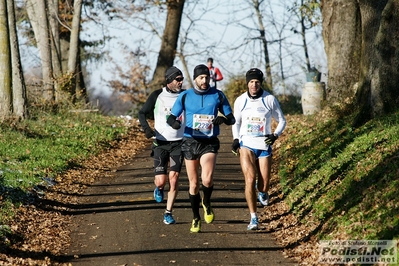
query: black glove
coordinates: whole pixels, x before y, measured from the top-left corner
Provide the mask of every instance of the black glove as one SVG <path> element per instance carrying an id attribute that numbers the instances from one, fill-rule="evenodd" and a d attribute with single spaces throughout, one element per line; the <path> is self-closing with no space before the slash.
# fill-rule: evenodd
<path id="1" fill-rule="evenodd" d="M 212 123 L 215 125 L 221 125 L 222 123 L 226 123 L 227 121 L 228 120 L 224 117 L 222 116 L 218 116 L 212 120 Z"/>
<path id="2" fill-rule="evenodd" d="M 234 139 L 232 146 L 232 151 L 236 156 L 238 152 L 239 147 L 240 149 L 240 144 L 238 139 Z"/>
<path id="3" fill-rule="evenodd" d="M 267 134 L 265 137 L 265 141 L 264 139 L 265 144 L 269 145 L 273 145 L 275 141 L 278 137 L 276 135 L 272 134 Z"/>
<path id="4" fill-rule="evenodd" d="M 176 116 L 172 115 L 170 115 L 167 120 L 167 122 L 173 129 L 177 130 L 181 128 L 181 122 L 178 120 L 176 120 Z"/>
<path id="5" fill-rule="evenodd" d="M 149 127 L 145 129 L 145 134 L 146 138 L 150 138 L 154 136 L 155 136 L 155 132 Z"/>
<path id="6" fill-rule="evenodd" d="M 171 127 L 176 130 L 180 129 L 181 127 L 181 122 L 179 120 L 175 120 L 172 124 Z"/>

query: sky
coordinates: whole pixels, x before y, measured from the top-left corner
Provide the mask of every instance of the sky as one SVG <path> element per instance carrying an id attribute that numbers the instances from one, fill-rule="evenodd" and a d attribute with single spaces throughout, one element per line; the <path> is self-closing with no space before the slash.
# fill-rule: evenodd
<path id="1" fill-rule="evenodd" d="M 252 41 L 259 35 L 255 29 L 257 22 L 257 18 L 249 1 L 245 0 L 196 1 L 186 0 L 180 31 L 179 42 L 186 41 L 185 46 L 179 45 L 177 50 L 185 55 L 185 59 L 188 65 L 189 75 L 192 75 L 192 71 L 197 64 L 205 64 L 208 57 L 214 58 L 214 65 L 220 69 L 224 77 L 223 81 L 219 83 L 218 87 L 223 89 L 224 85 L 234 76 L 244 75 L 247 70 L 253 67 L 265 69 L 261 47 L 259 41 Z M 160 38 L 165 23 L 166 11 L 154 8 L 130 15 L 123 15 L 123 19 L 114 18 L 110 20 L 98 10 L 102 19 L 95 22 L 88 20 L 83 24 L 80 38 L 87 41 L 102 39 L 106 36 L 110 36 L 101 47 L 96 48 L 96 52 L 103 54 L 109 54 L 112 59 L 104 57 L 104 60 L 88 62 L 86 66 L 89 75 L 87 79 L 88 89 L 98 94 L 110 95 L 111 91 L 106 81 L 116 78 L 112 71 L 118 67 L 127 68 L 132 64 L 124 51 L 135 51 L 139 50 L 146 55 L 139 58 L 140 63 L 150 66 L 147 80 L 151 79 L 154 71 L 161 42 Z M 278 54 L 281 53 L 284 74 L 287 78 L 286 83 L 294 93 L 299 91 L 305 81 L 305 63 L 300 34 L 293 34 L 292 28 L 299 30 L 296 17 L 287 11 L 287 7 L 292 5 L 293 0 L 264 0 L 262 13 L 267 39 L 271 42 L 268 46 L 272 64 L 273 79 L 277 93 L 281 93 L 279 78 L 280 63 Z M 321 27 L 315 27 L 307 32 L 307 37 L 311 64 L 325 74 L 327 66 L 321 34 Z M 83 9 L 82 18 L 93 16 L 93 10 Z M 183 70 L 182 64 L 176 55 L 174 65 Z M 132 1 L 119 0 L 120 5 L 126 5 Z M 283 45 L 279 46 L 278 40 L 283 40 Z M 191 86 L 186 81 L 184 86 Z M 159 34 L 154 34 L 154 29 Z"/>

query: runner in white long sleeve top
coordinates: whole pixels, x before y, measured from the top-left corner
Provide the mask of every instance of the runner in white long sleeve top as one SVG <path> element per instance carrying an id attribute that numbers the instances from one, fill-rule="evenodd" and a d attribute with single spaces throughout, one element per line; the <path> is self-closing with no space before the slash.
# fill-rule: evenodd
<path id="1" fill-rule="evenodd" d="M 258 221 L 256 213 L 256 194 L 255 187 L 257 174 L 258 178 L 257 187 L 259 192 L 258 198 L 262 205 L 267 206 L 269 195 L 268 197 L 269 182 L 271 173 L 272 155 L 272 146 L 274 142 L 283 131 L 287 122 L 276 98 L 268 92 L 263 90 L 261 86 L 263 79 L 263 73 L 260 69 L 252 68 L 246 74 L 246 79 L 248 87 L 247 91 L 236 99 L 234 105 L 234 116 L 237 122 L 232 126 L 233 137 L 232 152 L 240 154 L 240 162 L 245 178 L 245 195 L 251 216 L 251 221 L 247 228 L 249 230 L 254 230 L 258 229 Z M 273 132 L 271 127 L 272 117 L 279 123 Z"/>
<path id="2" fill-rule="evenodd" d="M 173 206 L 178 193 L 178 184 L 180 172 L 182 167 L 183 159 L 181 152 L 181 144 L 184 131 L 184 127 L 180 130 L 176 130 L 167 124 L 166 119 L 170 114 L 171 108 L 182 91 L 182 86 L 184 78 L 182 72 L 177 67 L 171 66 L 165 73 L 166 86 L 152 92 L 143 106 L 139 111 L 138 118 L 147 138 L 151 138 L 155 136 L 152 147 L 152 154 L 154 158 L 154 170 L 155 176 L 154 183 L 156 187 L 154 191 L 154 198 L 159 203 L 163 202 L 164 196 L 164 189 L 167 183 L 169 183 L 169 190 L 167 200 L 166 209 L 164 213 L 164 224 L 174 224 L 175 221 L 172 215 Z M 155 132 L 150 126 L 146 117 L 153 114 L 155 122 Z M 182 116 L 179 121 L 185 125 L 185 121 Z"/>

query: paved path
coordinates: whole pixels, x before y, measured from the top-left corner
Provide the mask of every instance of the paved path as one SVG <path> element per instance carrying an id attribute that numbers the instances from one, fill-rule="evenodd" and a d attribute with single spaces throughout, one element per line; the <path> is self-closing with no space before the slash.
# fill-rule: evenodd
<path id="1" fill-rule="evenodd" d="M 81 199 L 81 205 L 72 211 L 73 217 L 76 227 L 72 234 L 72 244 L 67 255 L 75 258 L 70 260 L 73 266 L 97 265 L 219 265 L 298 265 L 282 256 L 282 247 L 277 246 L 271 235 L 263 228 L 257 231 L 247 231 L 246 227 L 249 221 L 249 215 L 244 196 L 244 183 L 238 157 L 233 156 L 230 150 L 232 137 L 230 127 L 224 127 L 220 136 L 221 146 L 215 172 L 215 182 L 212 203 L 215 214 L 215 221 L 211 224 L 202 223 L 201 233 L 197 234 L 190 233 L 192 214 L 188 198 L 188 183 L 185 169 L 181 175 L 180 190 L 173 213 L 177 223 L 173 225 L 165 225 L 162 221 L 166 203 L 156 203 L 153 198 L 153 167 L 149 149 L 145 150 L 130 163 L 118 169 L 112 178 L 102 178 L 89 187 Z"/>

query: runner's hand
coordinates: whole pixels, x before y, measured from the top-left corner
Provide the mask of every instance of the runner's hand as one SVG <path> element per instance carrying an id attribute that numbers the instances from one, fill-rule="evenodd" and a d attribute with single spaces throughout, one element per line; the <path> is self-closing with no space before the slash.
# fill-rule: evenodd
<path id="1" fill-rule="evenodd" d="M 175 116 L 171 114 L 171 116 L 170 114 L 167 120 L 167 122 L 173 129 L 177 130 L 181 128 L 181 121 L 177 120 L 176 121 L 176 116 Z"/>
<path id="2" fill-rule="evenodd" d="M 264 139 L 265 144 L 269 145 L 273 145 L 275 141 L 278 137 L 276 135 L 272 134 L 267 134 L 265 137 L 265 141 Z"/>
<path id="3" fill-rule="evenodd" d="M 212 123 L 215 125 L 221 125 L 222 123 L 226 123 L 227 121 L 228 120 L 224 117 L 222 116 L 218 116 L 212 120 Z"/>
<path id="4" fill-rule="evenodd" d="M 181 122 L 179 120 L 175 120 L 172 124 L 171 127 L 176 130 L 180 129 L 181 127 Z"/>
<path id="5" fill-rule="evenodd" d="M 154 136 L 155 136 L 155 132 L 149 127 L 147 129 L 146 127 L 145 134 L 146 138 L 150 138 Z"/>
<path id="6" fill-rule="evenodd" d="M 234 139 L 232 146 L 232 152 L 237 156 L 239 148 L 240 148 L 240 144 L 238 139 Z"/>

